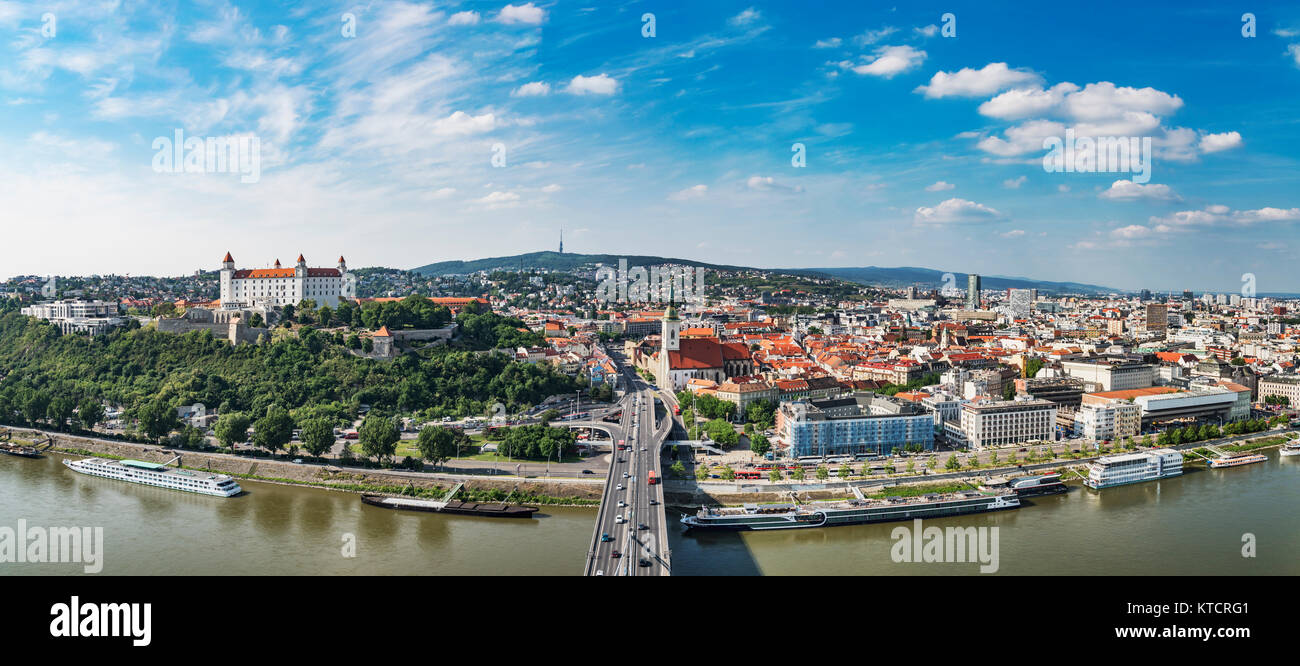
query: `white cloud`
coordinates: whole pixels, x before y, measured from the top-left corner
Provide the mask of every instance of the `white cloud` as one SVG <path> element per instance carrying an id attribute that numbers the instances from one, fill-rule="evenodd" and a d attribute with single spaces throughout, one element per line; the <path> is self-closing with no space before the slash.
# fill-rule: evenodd
<path id="1" fill-rule="evenodd" d="M 518 205 L 520 198 L 517 193 L 511 192 L 494 191 L 483 197 L 473 200 L 473 203 L 484 205 L 487 209 L 491 210 L 514 207 Z"/>
<path id="2" fill-rule="evenodd" d="M 1287 52 L 1294 60 L 1295 66 L 1300 67 L 1300 44 L 1290 44 L 1287 48 Z"/>
<path id="3" fill-rule="evenodd" d="M 755 175 L 749 178 L 746 182 L 747 189 L 758 191 L 781 192 L 803 192 L 802 186 L 791 186 L 779 183 L 771 176 L 764 177 Z"/>
<path id="4" fill-rule="evenodd" d="M 560 191 L 564 188 L 557 184 L 550 184 L 541 188 L 542 191 L 546 193 L 552 193 Z"/>
<path id="5" fill-rule="evenodd" d="M 1012 238 L 1019 237 L 1025 235 L 1025 230 L 1016 229 L 998 235 L 1004 238 Z"/>
<path id="6" fill-rule="evenodd" d="M 535 6 L 532 2 L 518 6 L 509 4 L 500 10 L 497 17 L 497 21 L 507 24 L 523 24 L 538 25 L 545 21 L 545 10 Z"/>
<path id="7" fill-rule="evenodd" d="M 852 71 L 861 75 L 870 75 L 891 78 L 900 73 L 917 67 L 926 59 L 926 53 L 909 46 L 884 46 L 875 51 L 876 57 L 869 63 L 852 67 Z"/>
<path id="8" fill-rule="evenodd" d="M 1198 227 L 1249 226 L 1260 223 L 1286 223 L 1300 221 L 1300 208 L 1283 209 L 1270 207 L 1248 210 L 1233 210 L 1223 205 L 1211 205 L 1202 210 L 1179 211 L 1164 217 L 1152 216 L 1149 221 L 1155 231 L 1165 232 L 1180 231 Z"/>
<path id="9" fill-rule="evenodd" d="M 550 84 L 543 82 L 530 82 L 519 87 L 512 91 L 511 96 L 516 97 L 541 96 L 549 94 L 550 90 Z"/>
<path id="10" fill-rule="evenodd" d="M 1099 194 L 1099 198 L 1114 200 L 1129 201 L 1142 199 L 1171 200 L 1179 199 L 1169 186 L 1161 184 L 1141 184 L 1122 179 L 1114 181 L 1110 187 Z"/>
<path id="11" fill-rule="evenodd" d="M 985 205 L 959 198 L 952 198 L 942 202 L 935 207 L 917 207 L 914 217 L 914 222 L 918 224 L 932 224 L 936 225 L 953 224 L 966 224 L 998 221 L 1004 219 L 1001 213 Z"/>
<path id="12" fill-rule="evenodd" d="M 914 32 L 919 35 L 927 38 L 932 37 L 938 33 L 939 29 L 937 25 L 930 24 L 923 27 L 915 27 Z"/>
<path id="13" fill-rule="evenodd" d="M 675 201 L 683 201 L 703 198 L 706 194 L 708 190 L 707 186 L 703 184 L 698 184 L 693 186 L 672 194 L 668 198 Z"/>
<path id="14" fill-rule="evenodd" d="M 1200 139 L 1200 148 L 1203 153 L 1211 153 L 1236 148 L 1242 146 L 1242 139 L 1240 134 L 1234 130 L 1229 132 L 1214 134 L 1205 134 Z"/>
<path id="15" fill-rule="evenodd" d="M 1004 132 L 1005 138 L 994 136 L 985 137 L 976 144 L 978 148 L 998 156 L 1009 157 L 1043 150 L 1043 138 L 1064 136 L 1066 127 L 1062 123 L 1046 120 L 1034 120 L 1009 128 Z"/>
<path id="16" fill-rule="evenodd" d="M 604 95 L 611 95 L 616 93 L 618 88 L 618 81 L 603 73 L 593 77 L 578 75 L 573 78 L 567 87 L 568 93 L 583 95 L 587 94 Z"/>
<path id="17" fill-rule="evenodd" d="M 475 25 L 479 23 L 481 19 L 480 13 L 474 11 L 462 11 L 451 15 L 448 20 L 448 25 Z"/>
<path id="18" fill-rule="evenodd" d="M 1111 237 L 1123 240 L 1135 240 L 1147 238 L 1153 235 L 1154 231 L 1150 228 L 1140 225 L 1129 225 L 1127 226 L 1115 229 L 1110 232 Z"/>
<path id="19" fill-rule="evenodd" d="M 980 105 L 979 113 L 985 116 L 1007 120 L 1017 119 L 1044 114 L 1060 106 L 1066 94 L 1077 91 L 1079 86 L 1067 82 L 1056 85 L 1046 91 L 1040 88 L 1016 88 L 1002 93 Z"/>
<path id="20" fill-rule="evenodd" d="M 813 48 L 817 49 L 832 48 L 838 48 L 842 43 L 841 38 L 837 37 L 827 39 L 819 40 L 814 44 Z"/>
<path id="21" fill-rule="evenodd" d="M 955 185 L 942 181 L 938 181 L 928 186 L 924 190 L 931 192 L 950 190 L 955 188 Z"/>
<path id="22" fill-rule="evenodd" d="M 1016 178 L 1004 180 L 1002 185 L 1006 188 L 1011 189 L 1019 189 L 1027 180 L 1027 176 L 1022 175 Z"/>
<path id="23" fill-rule="evenodd" d="M 488 113 L 476 116 L 472 116 L 462 111 L 455 111 L 450 116 L 433 122 L 433 129 L 435 134 L 445 136 L 464 136 L 491 131 L 496 127 L 496 119 L 494 114 Z"/>
<path id="24" fill-rule="evenodd" d="M 1082 90 L 1067 95 L 1064 101 L 1064 110 L 1069 117 L 1084 121 L 1106 121 L 1128 111 L 1164 116 L 1176 111 L 1184 105 L 1180 97 L 1149 87 L 1139 89 L 1130 87 L 1118 87 L 1108 81 L 1087 84 Z"/>
<path id="25" fill-rule="evenodd" d="M 964 68 L 955 73 L 937 72 L 932 76 L 929 85 L 918 86 L 914 91 L 924 93 L 927 98 L 940 98 L 952 96 L 972 97 L 985 96 L 1010 88 L 1037 84 L 1042 78 L 1029 70 L 1012 70 L 1004 63 L 989 63 L 980 70 Z"/>
<path id="26" fill-rule="evenodd" d="M 432 193 L 431 197 L 437 199 L 443 199 L 451 196 L 456 192 L 456 188 L 445 187 L 437 190 Z"/>
<path id="27" fill-rule="evenodd" d="M 744 26 L 753 23 L 761 18 L 761 12 L 750 7 L 729 19 L 727 22 L 734 26 Z"/>
<path id="28" fill-rule="evenodd" d="M 897 32 L 897 28 L 891 26 L 887 26 L 877 30 L 869 30 L 859 35 L 854 37 L 854 42 L 861 46 L 872 45 Z"/>

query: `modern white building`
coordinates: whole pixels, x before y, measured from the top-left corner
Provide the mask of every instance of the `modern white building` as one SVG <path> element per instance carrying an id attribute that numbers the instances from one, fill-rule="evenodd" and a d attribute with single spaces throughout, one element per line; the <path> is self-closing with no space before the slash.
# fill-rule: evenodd
<path id="1" fill-rule="evenodd" d="M 1106 441 L 1119 442 L 1127 438 L 1135 437 L 1140 433 L 1142 416 L 1142 407 L 1135 403 L 1124 400 L 1112 400 L 1101 403 L 1090 403 L 1081 405 L 1074 418 L 1075 434 L 1094 442 Z"/>
<path id="2" fill-rule="evenodd" d="M 1034 441 L 1054 441 L 1054 429 L 1058 405 L 1047 400 L 1029 399 L 1017 399 L 1010 401 L 981 401 L 963 405 L 960 420 L 960 429 L 963 433 L 966 445 L 975 450 Z"/>
<path id="3" fill-rule="evenodd" d="M 303 256 L 299 254 L 295 268 L 282 268 L 278 258 L 273 268 L 236 270 L 232 255 L 228 251 L 223 260 L 220 276 L 220 299 L 222 309 L 246 309 L 296 305 L 304 299 L 314 300 L 318 306 L 336 307 L 343 298 L 354 298 L 355 294 L 344 292 L 349 290 L 345 259 L 340 255 L 336 268 L 309 268 Z"/>
<path id="4" fill-rule="evenodd" d="M 1105 391 L 1145 388 L 1153 385 L 1154 369 L 1152 365 L 1137 362 L 1083 361 L 1066 361 L 1061 364 L 1066 375 L 1097 384 Z"/>
<path id="5" fill-rule="evenodd" d="M 124 323 L 124 319 L 117 317 L 117 305 L 111 302 L 78 300 L 61 300 L 56 302 L 36 304 L 22 308 L 20 312 L 25 315 L 49 321 L 63 333 L 85 333 L 92 336 L 100 334 Z"/>

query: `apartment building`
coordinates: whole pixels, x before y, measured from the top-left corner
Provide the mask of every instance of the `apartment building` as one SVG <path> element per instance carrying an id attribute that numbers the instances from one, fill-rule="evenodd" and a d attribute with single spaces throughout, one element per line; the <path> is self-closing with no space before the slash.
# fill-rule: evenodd
<path id="1" fill-rule="evenodd" d="M 777 430 L 788 444 L 790 455 L 794 457 L 853 455 L 881 455 L 909 445 L 918 445 L 927 450 L 933 450 L 934 425 L 933 416 L 918 404 L 879 394 L 859 393 L 852 396 L 825 400 L 810 400 L 782 404 L 777 414 Z"/>
<path id="2" fill-rule="evenodd" d="M 966 445 L 975 450 L 1032 441 L 1054 441 L 1057 406 L 1048 400 L 1028 399 L 1017 399 L 1010 401 L 984 401 L 963 405 L 959 427 Z"/>

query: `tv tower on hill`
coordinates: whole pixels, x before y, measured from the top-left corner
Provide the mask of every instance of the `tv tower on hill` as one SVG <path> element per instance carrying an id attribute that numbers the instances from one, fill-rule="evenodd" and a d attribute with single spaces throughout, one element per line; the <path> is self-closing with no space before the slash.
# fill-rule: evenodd
<path id="1" fill-rule="evenodd" d="M 558 252 L 562 254 L 564 252 L 563 239 L 563 231 L 562 226 L 560 230 L 560 235 L 559 248 Z"/>

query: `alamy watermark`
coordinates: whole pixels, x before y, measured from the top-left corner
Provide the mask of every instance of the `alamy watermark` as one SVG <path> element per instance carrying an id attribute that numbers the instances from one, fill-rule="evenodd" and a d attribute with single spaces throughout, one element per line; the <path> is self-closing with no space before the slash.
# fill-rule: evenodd
<path id="1" fill-rule="evenodd" d="M 618 268 L 603 266 L 598 269 L 596 277 L 600 282 L 596 290 L 596 302 L 601 303 L 617 303 L 641 302 L 664 303 L 672 302 L 702 304 L 705 297 L 704 267 L 653 266 L 648 269 L 640 266 L 628 267 L 626 259 L 620 259 Z"/>
<path id="2" fill-rule="evenodd" d="M 11 563 L 82 563 L 84 573 L 97 574 L 103 570 L 103 527 L 29 527 L 25 519 L 18 519 L 16 529 L 8 526 L 0 526 L 0 564 Z"/>
<path id="3" fill-rule="evenodd" d="M 71 596 L 69 603 L 56 603 L 51 606 L 50 614 L 53 618 L 50 624 L 50 636 L 55 637 L 130 637 L 134 646 L 148 646 L 151 642 L 151 603 L 105 603 L 83 602 L 76 596 Z"/>
<path id="4" fill-rule="evenodd" d="M 156 151 L 152 163 L 155 173 L 238 173 L 242 183 L 257 183 L 260 179 L 260 137 L 253 135 L 238 135 L 219 137 L 185 137 L 183 129 L 176 129 L 173 137 L 159 136 L 152 141 L 152 149 Z"/>
<path id="5" fill-rule="evenodd" d="M 890 536 L 895 542 L 890 551 L 893 562 L 962 563 L 980 563 L 980 573 L 996 573 L 999 568 L 999 527 L 923 527 L 922 519 L 914 519 L 912 528 L 901 526 L 893 529 Z"/>
<path id="6" fill-rule="evenodd" d="M 1152 146 L 1151 137 L 1104 137 L 1076 136 L 1073 128 L 1066 130 L 1065 137 L 1050 136 L 1043 139 L 1042 147 L 1049 151 L 1043 158 L 1043 169 L 1049 173 L 1133 173 L 1131 180 L 1135 183 L 1147 184 L 1151 176 L 1151 156 Z"/>

